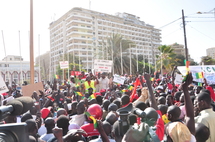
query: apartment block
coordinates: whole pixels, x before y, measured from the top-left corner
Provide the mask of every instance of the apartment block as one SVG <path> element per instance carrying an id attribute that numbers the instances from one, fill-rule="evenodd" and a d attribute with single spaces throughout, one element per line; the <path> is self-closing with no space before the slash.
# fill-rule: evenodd
<path id="1" fill-rule="evenodd" d="M 178 55 L 183 55 L 185 58 L 186 55 L 184 45 L 176 43 L 169 45 L 170 46 L 174 49 L 174 53 Z M 194 61 L 190 56 L 189 52 L 189 48 L 188 51 L 188 60 L 190 61 Z"/>
<path id="2" fill-rule="evenodd" d="M 114 33 L 118 33 L 124 36 L 124 38 L 128 39 L 134 42 L 136 46 L 131 49 L 132 54 L 138 54 L 142 55 L 149 60 L 150 63 L 155 63 L 155 55 L 160 53 L 157 49 L 161 42 L 161 37 L 160 30 L 155 28 L 151 25 L 147 24 L 143 21 L 140 20 L 140 17 L 127 13 L 117 13 L 113 15 L 75 7 L 77 8 L 73 8 L 57 20 L 50 23 L 50 46 L 51 68 L 51 73 L 54 74 L 56 73 L 56 68 L 59 64 L 59 61 L 62 60 L 62 56 L 69 53 L 75 56 L 80 57 L 82 64 L 82 68 L 87 69 L 91 69 L 93 65 L 93 59 L 98 58 L 98 47 L 101 46 L 101 41 L 105 41 L 107 37 Z"/>
<path id="3" fill-rule="evenodd" d="M 215 47 L 210 48 L 206 49 L 206 53 L 208 57 L 209 56 L 214 59 L 215 59 Z"/>

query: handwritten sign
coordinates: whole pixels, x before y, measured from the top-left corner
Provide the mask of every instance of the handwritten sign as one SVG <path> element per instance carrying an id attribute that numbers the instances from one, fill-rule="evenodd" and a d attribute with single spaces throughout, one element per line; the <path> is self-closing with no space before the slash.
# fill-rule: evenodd
<path id="1" fill-rule="evenodd" d="M 121 84 L 124 84 L 124 82 L 126 78 L 122 76 L 115 74 L 114 77 L 113 82 Z"/>
<path id="2" fill-rule="evenodd" d="M 65 69 L 69 67 L 69 65 L 68 61 L 60 61 L 60 67 L 61 69 Z"/>
<path id="3" fill-rule="evenodd" d="M 4 93 L 9 91 L 1 75 L 0 77 L 0 93 Z"/>
<path id="4" fill-rule="evenodd" d="M 31 84 L 26 86 L 22 86 L 22 95 L 25 96 L 31 96 L 32 95 L 35 90 L 39 96 L 39 93 L 40 95 L 39 90 L 43 91 L 44 90 L 42 82 L 37 82 L 39 83 Z"/>
<path id="5" fill-rule="evenodd" d="M 179 74 L 176 74 L 175 80 L 174 83 L 176 84 L 180 84 L 178 85 L 182 84 L 183 78 L 183 76 Z"/>
<path id="6" fill-rule="evenodd" d="M 97 72 L 111 72 L 113 62 L 110 60 L 101 60 L 95 59 L 94 62 L 94 70 Z"/>

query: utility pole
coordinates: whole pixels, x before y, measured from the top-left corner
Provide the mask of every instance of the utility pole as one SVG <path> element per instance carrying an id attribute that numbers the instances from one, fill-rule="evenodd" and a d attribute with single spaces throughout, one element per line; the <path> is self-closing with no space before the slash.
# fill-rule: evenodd
<path id="1" fill-rule="evenodd" d="M 33 32 L 33 0 L 30 0 L 30 84 L 34 84 L 34 47 Z"/>
<path id="2" fill-rule="evenodd" d="M 182 16 L 183 26 L 184 36 L 185 50 L 185 58 L 187 62 L 188 60 L 188 52 L 187 45 L 186 34 L 185 21 L 184 12 L 182 8 Z"/>

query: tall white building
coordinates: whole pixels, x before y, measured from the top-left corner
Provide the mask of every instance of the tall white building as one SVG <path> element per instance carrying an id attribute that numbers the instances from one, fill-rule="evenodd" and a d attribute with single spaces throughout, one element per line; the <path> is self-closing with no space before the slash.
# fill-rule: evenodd
<path id="1" fill-rule="evenodd" d="M 56 68 L 59 64 L 60 59 L 61 60 L 64 53 L 67 54 L 68 52 L 76 56 L 80 56 L 84 69 L 92 69 L 92 60 L 96 58 L 96 53 L 98 53 L 98 48 L 99 44 L 102 40 L 104 41 L 109 36 L 114 33 L 118 33 L 122 35 L 126 38 L 132 41 L 137 45 L 130 51 L 134 54 L 139 54 L 145 56 L 143 57 L 148 59 L 150 63 L 154 63 L 155 55 L 160 53 L 156 48 L 160 45 L 161 39 L 160 35 L 160 30 L 155 28 L 151 25 L 147 24 L 138 17 L 134 15 L 126 13 L 118 13 L 115 15 L 111 15 L 103 13 L 77 7 L 72 9 L 57 20 L 50 24 L 50 45 L 51 67 L 51 73 L 54 74 L 56 73 Z"/>

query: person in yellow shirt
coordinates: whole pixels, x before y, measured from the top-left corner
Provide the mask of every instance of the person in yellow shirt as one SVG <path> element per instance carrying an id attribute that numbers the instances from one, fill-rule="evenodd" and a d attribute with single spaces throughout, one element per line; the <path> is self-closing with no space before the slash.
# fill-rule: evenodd
<path id="1" fill-rule="evenodd" d="M 95 88 L 96 84 L 99 84 L 99 82 L 96 76 L 93 76 L 94 80 L 91 80 L 92 77 L 91 76 L 87 76 L 86 79 L 86 80 L 82 85 L 84 89 L 84 92 L 85 94 L 88 93 L 88 89 L 91 88 L 93 89 L 93 93 L 97 92 L 96 91 L 96 86 Z"/>

